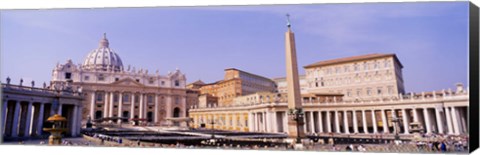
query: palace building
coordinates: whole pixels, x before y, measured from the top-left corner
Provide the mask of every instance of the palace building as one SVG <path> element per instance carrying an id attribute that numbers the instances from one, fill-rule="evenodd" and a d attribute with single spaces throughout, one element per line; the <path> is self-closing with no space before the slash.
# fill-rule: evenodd
<path id="1" fill-rule="evenodd" d="M 275 82 L 268 78 L 257 75 L 233 68 L 225 69 L 225 74 L 224 79 L 213 83 L 207 84 L 203 84 L 199 82 L 190 84 L 192 88 L 196 85 L 201 85 L 199 89 L 201 94 L 208 94 L 217 98 L 218 98 L 218 104 L 223 105 L 229 105 L 233 103 L 234 98 L 244 95 L 250 94 L 261 91 L 275 92 Z"/>
<path id="2" fill-rule="evenodd" d="M 287 81 L 285 77 L 282 77 L 278 78 L 273 78 L 272 80 L 275 82 L 276 86 L 276 92 L 281 93 L 287 93 Z M 302 94 L 309 93 L 307 92 L 308 88 L 307 82 L 306 80 L 306 76 L 304 75 L 299 75 L 299 78 L 300 90 Z"/>
<path id="3" fill-rule="evenodd" d="M 130 120 L 137 120 L 147 122 L 151 124 L 158 125 L 173 123 L 167 120 L 178 118 L 187 118 L 187 101 L 188 95 L 186 89 L 186 76 L 178 69 L 165 75 L 160 75 L 158 70 L 154 73 L 133 67 L 124 67 L 123 62 L 119 55 L 111 48 L 105 33 L 97 48 L 88 53 L 82 64 L 76 65 L 70 60 L 63 64 L 58 64 L 54 67 L 52 77 L 51 84 L 70 84 L 74 86 L 82 87 L 84 94 L 82 120 L 86 121 L 88 117 L 94 119 L 122 117 L 117 123 L 126 123 Z"/>
<path id="4" fill-rule="evenodd" d="M 382 98 L 389 98 L 397 96 L 399 94 L 405 94 L 405 90 L 404 85 L 402 71 L 403 66 L 395 54 L 369 54 L 365 55 L 356 56 L 322 61 L 305 66 L 306 78 L 309 92 L 332 92 L 345 94 L 344 100 L 366 100 Z"/>

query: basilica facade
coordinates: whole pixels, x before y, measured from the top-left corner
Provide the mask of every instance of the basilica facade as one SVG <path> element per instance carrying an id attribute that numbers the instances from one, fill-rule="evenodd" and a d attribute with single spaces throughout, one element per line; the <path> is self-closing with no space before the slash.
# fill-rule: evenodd
<path id="1" fill-rule="evenodd" d="M 107 118 L 118 118 L 110 121 L 118 123 L 127 123 L 136 120 L 154 125 L 159 125 L 166 124 L 168 119 L 181 118 L 186 117 L 187 113 L 186 108 L 187 103 L 186 79 L 185 75 L 178 69 L 165 75 L 160 75 L 158 70 L 152 73 L 147 70 L 139 69 L 130 66 L 124 67 L 122 60 L 119 55 L 109 46 L 109 42 L 105 33 L 97 48 L 88 53 L 82 64 L 77 65 L 70 60 L 63 64 L 58 64 L 54 67 L 52 75 L 52 85 L 70 85 L 75 88 L 81 88 L 84 96 L 83 104 L 82 123 L 86 123 L 86 120 L 90 118 L 93 120 Z"/>

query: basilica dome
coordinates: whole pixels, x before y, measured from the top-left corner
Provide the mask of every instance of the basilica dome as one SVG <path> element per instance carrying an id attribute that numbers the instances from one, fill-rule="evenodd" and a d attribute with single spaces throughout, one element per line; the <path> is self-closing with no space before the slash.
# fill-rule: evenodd
<path id="1" fill-rule="evenodd" d="M 99 46 L 98 48 L 91 51 L 86 57 L 82 66 L 82 68 L 87 70 L 106 71 L 114 71 L 116 72 L 123 71 L 123 64 L 121 59 L 118 54 L 114 52 L 110 47 L 109 49 L 109 43 L 106 37 L 105 33 L 103 37 L 100 41 Z"/>

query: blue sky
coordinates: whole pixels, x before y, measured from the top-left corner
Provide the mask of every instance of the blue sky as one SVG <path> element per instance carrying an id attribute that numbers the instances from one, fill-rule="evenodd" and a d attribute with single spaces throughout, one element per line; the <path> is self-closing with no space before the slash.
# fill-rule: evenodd
<path id="1" fill-rule="evenodd" d="M 87 53 L 96 48 L 103 33 L 106 32 L 112 48 L 120 55 L 125 66 L 131 65 L 137 68 L 148 69 L 151 73 L 158 69 L 164 75 L 178 67 L 183 72 L 187 74 L 187 83 L 200 79 L 206 82 L 212 82 L 222 79 L 225 68 L 235 67 L 250 72 L 272 78 L 285 76 L 285 53 L 284 49 L 285 13 L 291 14 L 292 28 L 296 36 L 298 63 L 301 67 L 322 60 L 373 53 L 396 53 L 404 67 L 403 71 L 406 90 L 418 92 L 453 88 L 456 82 L 467 84 L 468 70 L 468 2 L 438 2 L 436 3 L 386 3 L 352 4 L 284 5 L 191 7 L 125 8 L 82 9 L 28 10 L 1 10 L 0 18 L 1 82 L 8 76 L 17 84 L 21 77 L 26 81 L 35 80 L 38 84 L 50 80 L 52 70 L 57 62 L 63 63 L 70 58 L 77 64 L 82 63 Z M 304 69 L 300 68 L 300 73 L 304 75 Z"/>

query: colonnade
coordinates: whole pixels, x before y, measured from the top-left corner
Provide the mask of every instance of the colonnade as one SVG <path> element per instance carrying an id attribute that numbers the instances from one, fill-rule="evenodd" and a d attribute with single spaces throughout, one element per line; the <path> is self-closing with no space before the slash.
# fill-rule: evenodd
<path id="1" fill-rule="evenodd" d="M 148 122 L 159 123 L 165 118 L 174 117 L 186 117 L 186 96 L 178 95 L 164 95 L 152 93 L 138 93 L 111 91 L 96 91 L 91 93 L 89 103 L 89 115 L 94 119 L 118 117 L 122 117 L 124 121 L 118 119 L 117 123 L 126 122 L 127 119 L 144 119 Z M 100 98 L 99 95 L 103 95 Z"/>
<path id="2" fill-rule="evenodd" d="M 412 130 L 411 125 L 414 122 L 418 122 L 421 131 L 428 134 L 436 133 L 447 134 L 455 134 L 455 135 L 468 133 L 468 120 L 467 107 L 457 106 L 451 106 L 447 107 L 430 107 L 408 108 L 382 109 L 364 109 L 312 110 L 306 109 L 303 116 L 304 122 L 304 133 L 327 133 L 350 134 L 376 134 L 380 133 L 387 134 L 411 134 Z M 253 132 L 287 132 L 287 121 L 288 117 L 285 111 L 270 112 L 267 110 L 259 112 L 252 112 L 249 116 L 252 125 L 249 129 Z M 282 119 L 277 119 L 278 116 Z"/>
<path id="3" fill-rule="evenodd" d="M 40 136 L 44 134 L 43 130 L 46 119 L 54 114 L 58 114 L 63 116 L 67 118 L 67 128 L 68 130 L 66 134 L 72 136 L 76 136 L 80 134 L 81 109 L 81 105 L 63 103 L 59 103 L 57 108 L 54 108 L 54 104 L 39 101 L 35 101 L 9 99 L 5 99 L 3 102 L 2 112 L 3 116 L 2 125 L 2 134 L 6 137 L 21 137 Z"/>
<path id="4" fill-rule="evenodd" d="M 333 108 L 304 108 L 304 133 L 313 133 L 360 134 L 412 134 L 413 129 L 412 124 L 418 124 L 419 131 L 428 134 L 436 133 L 437 134 L 447 134 L 456 135 L 468 133 L 468 106 L 428 106 L 424 107 L 398 107 L 382 108 L 380 107 L 368 109 L 364 108 L 351 108 L 347 109 Z M 210 124 L 211 120 L 215 120 L 215 128 L 219 129 L 236 130 L 243 130 L 237 126 L 249 128 L 245 131 L 255 132 L 288 133 L 288 116 L 286 110 L 269 108 L 263 108 L 249 111 L 235 112 L 224 114 L 206 113 L 202 114 L 193 112 L 191 116 L 194 122 L 194 127 L 199 127 L 203 122 L 207 127 L 211 128 Z M 238 118 L 242 118 L 239 124 L 234 123 L 232 124 L 223 122 L 236 122 Z M 218 123 L 219 119 L 221 123 Z"/>

